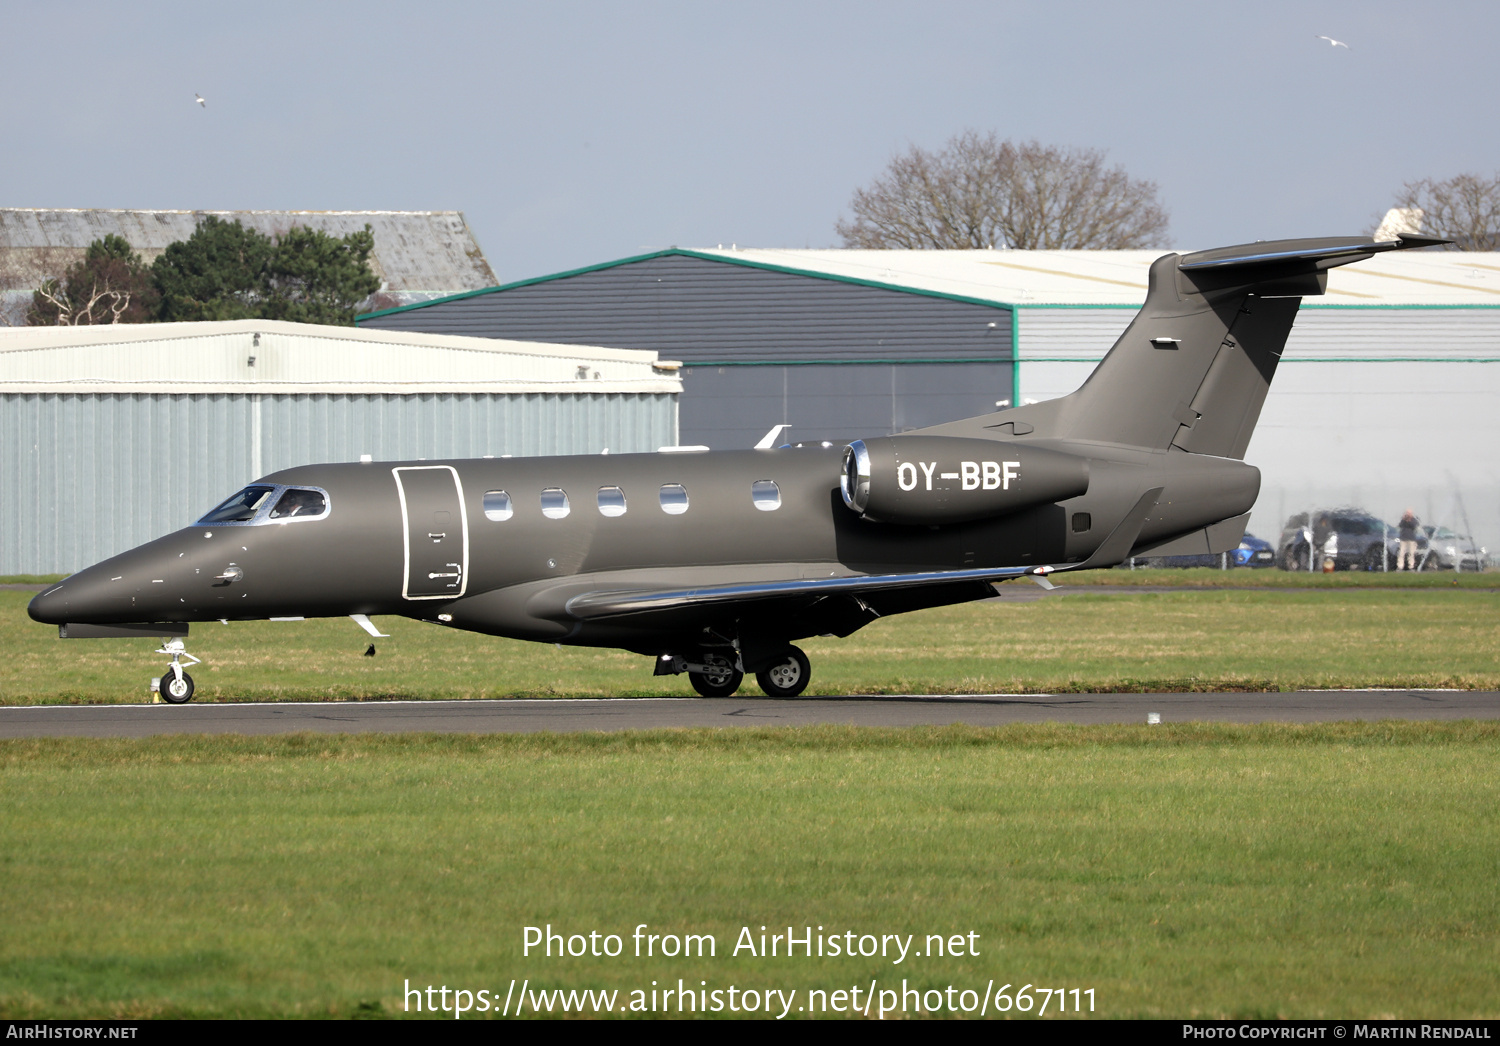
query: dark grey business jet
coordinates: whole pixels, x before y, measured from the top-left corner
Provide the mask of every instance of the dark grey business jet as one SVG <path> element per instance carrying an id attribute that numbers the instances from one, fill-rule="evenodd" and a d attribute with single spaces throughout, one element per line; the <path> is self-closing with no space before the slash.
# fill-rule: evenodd
<path id="1" fill-rule="evenodd" d="M 834 446 L 782 446 L 723 452 L 677 448 L 654 454 L 310 465 L 270 474 L 235 494 L 191 526 L 81 571 L 36 596 L 28 612 L 68 637 L 161 636 L 171 660 L 159 688 L 169 702 L 189 701 L 194 686 L 183 665 L 188 622 L 350 616 L 376 636 L 372 615 L 399 615 L 459 629 L 529 640 L 626 649 L 652 658 L 656 675 L 687 673 L 695 691 L 707 697 L 732 695 L 750 672 L 769 696 L 796 696 L 810 681 L 809 661 L 793 642 L 814 635 L 847 636 L 879 617 L 990 597 L 997 582 L 1025 577 L 1050 588 L 1049 574 L 1118 564 L 1130 556 L 1216 553 L 1236 548 L 1259 490 L 1259 471 L 1242 460 L 1302 297 L 1325 292 L 1328 269 L 1388 251 L 1440 244 L 1433 239 L 1345 237 L 1264 242 L 1160 258 L 1151 266 L 1146 304 L 1083 386 L 1072 395 L 921 430 Z"/>

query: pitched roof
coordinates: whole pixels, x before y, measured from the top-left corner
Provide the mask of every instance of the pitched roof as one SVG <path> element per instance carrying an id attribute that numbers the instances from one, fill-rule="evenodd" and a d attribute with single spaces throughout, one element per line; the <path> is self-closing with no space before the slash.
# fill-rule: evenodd
<path id="1" fill-rule="evenodd" d="M 682 256 L 996 306 L 1048 306 L 1139 307 L 1145 298 L 1149 266 L 1167 251 L 884 250 L 720 248 L 670 249 L 404 306 L 402 310 L 596 272 L 657 257 Z M 1384 256 L 1367 264 L 1342 267 L 1331 271 L 1327 295 L 1309 305 L 1382 306 L 1500 306 L 1500 254 L 1451 251 L 1416 251 Z"/>
<path id="2" fill-rule="evenodd" d="M 981 250 L 976 251 L 739 249 L 699 251 L 706 256 L 886 284 L 943 294 L 1021 305 L 1139 305 L 1144 301 L 1150 264 L 1167 252 L 1162 250 L 1097 251 Z M 1327 293 L 1317 304 L 1370 305 L 1500 305 L 1500 255 L 1481 252 L 1427 250 L 1385 255 L 1366 263 L 1331 270 Z"/>
<path id="3" fill-rule="evenodd" d="M 424 392 L 610 394 L 672 394 L 682 391 L 677 363 L 660 360 L 654 351 L 399 332 L 263 320 L 35 327 L 0 331 L 0 391 L 11 393 L 118 393 L 415 394 Z"/>
<path id="4" fill-rule="evenodd" d="M 13 314 L 18 300 L 29 304 L 31 292 L 45 279 L 58 277 L 82 256 L 90 243 L 112 233 L 121 236 L 150 263 L 171 243 L 188 238 L 208 214 L 229 221 L 235 220 L 266 235 L 279 236 L 295 226 L 312 228 L 339 237 L 371 225 L 375 242 L 370 264 L 382 287 L 363 307 L 382 309 L 495 285 L 496 278 L 460 211 L 265 211 L 121 210 L 0 208 L 0 291 Z"/>

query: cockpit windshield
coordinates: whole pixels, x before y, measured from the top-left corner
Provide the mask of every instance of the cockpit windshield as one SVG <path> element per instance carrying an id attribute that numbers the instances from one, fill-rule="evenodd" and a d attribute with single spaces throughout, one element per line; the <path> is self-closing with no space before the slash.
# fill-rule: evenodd
<path id="1" fill-rule="evenodd" d="M 199 520 L 199 524 L 247 522 L 253 519 L 258 511 L 275 491 L 277 487 L 262 485 L 253 485 L 245 488 L 218 506 Z"/>
<path id="2" fill-rule="evenodd" d="M 245 488 L 201 518 L 197 525 L 238 525 L 255 526 L 322 519 L 327 516 L 329 504 L 327 492 L 321 488 L 295 487 L 267 484 L 256 484 Z"/>

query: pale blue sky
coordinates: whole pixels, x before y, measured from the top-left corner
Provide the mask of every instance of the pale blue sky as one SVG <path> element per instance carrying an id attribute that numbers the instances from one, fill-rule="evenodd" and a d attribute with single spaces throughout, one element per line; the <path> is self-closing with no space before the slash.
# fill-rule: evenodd
<path id="1" fill-rule="evenodd" d="M 0 170 L 0 206 L 273 209 L 462 209 L 502 281 L 551 272 L 671 245 L 837 246 L 833 227 L 853 192 L 910 143 L 935 148 L 964 128 L 1105 150 L 1133 176 L 1158 182 L 1176 246 L 1198 248 L 1262 238 L 1343 233 L 1368 228 L 1405 179 L 1500 170 L 1495 114 L 1500 4 L 1314 0 L 1262 3 L 865 3 L 272 3 L 229 5 L 175 3 L 7 5 L 0 80 L 10 131 Z M 1318 33 L 1348 42 L 1332 49 Z"/>

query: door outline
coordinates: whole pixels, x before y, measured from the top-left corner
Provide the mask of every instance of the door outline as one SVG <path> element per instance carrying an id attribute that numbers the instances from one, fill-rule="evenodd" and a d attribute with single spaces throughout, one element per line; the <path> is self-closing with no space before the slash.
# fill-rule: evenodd
<path id="1" fill-rule="evenodd" d="M 407 600 L 454 599 L 462 597 L 466 592 L 468 576 L 469 542 L 466 501 L 461 480 L 456 469 L 448 465 L 431 465 L 427 466 L 402 466 L 392 468 L 400 502 L 403 526 L 403 564 L 402 597 Z M 432 471 L 445 470 L 451 474 L 457 498 L 462 538 L 459 588 L 456 592 L 425 595 L 410 595 L 409 590 L 411 563 L 411 526 L 410 511 L 400 473 L 407 471 Z"/>

